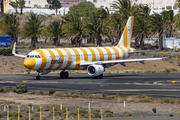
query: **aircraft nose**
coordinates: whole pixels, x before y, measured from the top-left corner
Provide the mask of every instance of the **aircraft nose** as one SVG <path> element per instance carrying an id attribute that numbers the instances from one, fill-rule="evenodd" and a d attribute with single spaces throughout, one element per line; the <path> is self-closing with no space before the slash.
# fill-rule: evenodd
<path id="1" fill-rule="evenodd" d="M 35 59 L 33 58 L 26 58 L 24 61 L 24 66 L 29 69 L 33 69 L 36 63 L 35 64 Z"/>

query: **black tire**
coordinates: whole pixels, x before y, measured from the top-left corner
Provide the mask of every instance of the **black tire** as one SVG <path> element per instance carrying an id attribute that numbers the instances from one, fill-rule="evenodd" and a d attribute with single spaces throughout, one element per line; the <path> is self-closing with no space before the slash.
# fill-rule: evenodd
<path id="1" fill-rule="evenodd" d="M 36 76 L 36 80 L 40 80 L 40 76 Z"/>
<path id="2" fill-rule="evenodd" d="M 100 77 L 98 76 L 93 77 L 96 79 L 97 79 Z"/>
<path id="3" fill-rule="evenodd" d="M 62 71 L 60 74 L 61 79 L 62 78 L 64 78 L 64 75 Z"/>
<path id="4" fill-rule="evenodd" d="M 69 77 L 69 73 L 67 72 L 64 73 L 65 78 L 68 78 Z"/>
<path id="5" fill-rule="evenodd" d="M 102 73 L 99 77 L 99 79 L 102 79 L 103 78 L 103 74 Z"/>

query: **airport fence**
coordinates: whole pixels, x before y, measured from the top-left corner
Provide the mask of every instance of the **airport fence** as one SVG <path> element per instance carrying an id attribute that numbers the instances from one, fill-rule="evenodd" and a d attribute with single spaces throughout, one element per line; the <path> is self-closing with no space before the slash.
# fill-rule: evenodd
<path id="1" fill-rule="evenodd" d="M 103 120 L 103 115 L 107 113 L 107 111 L 103 113 L 103 110 L 93 110 L 93 111 L 89 108 L 88 107 L 88 111 L 84 110 L 78 108 L 77 110 L 73 111 L 69 111 L 68 108 L 62 108 L 62 105 L 60 105 L 60 109 L 57 109 L 57 107 L 53 107 L 51 110 L 46 108 L 49 108 L 48 105 L 46 105 L 42 107 L 40 107 L 29 105 L 29 107 L 21 106 L 13 106 L 13 107 L 10 105 L 4 105 L 4 111 L 2 112 L 0 112 L 0 120 L 53 120 L 66 119 L 64 120 L 73 119 L 79 120 L 82 119 L 87 119 L 91 120 L 91 118 L 98 118 L 101 120 Z"/>

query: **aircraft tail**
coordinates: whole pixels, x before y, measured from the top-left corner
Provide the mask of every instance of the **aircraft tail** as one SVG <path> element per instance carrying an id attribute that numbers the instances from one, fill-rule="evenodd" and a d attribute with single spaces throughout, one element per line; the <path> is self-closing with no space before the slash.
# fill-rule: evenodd
<path id="1" fill-rule="evenodd" d="M 131 46 L 132 32 L 133 30 L 134 16 L 130 16 L 127 22 L 122 35 L 121 36 L 120 40 L 116 47 L 130 47 Z"/>

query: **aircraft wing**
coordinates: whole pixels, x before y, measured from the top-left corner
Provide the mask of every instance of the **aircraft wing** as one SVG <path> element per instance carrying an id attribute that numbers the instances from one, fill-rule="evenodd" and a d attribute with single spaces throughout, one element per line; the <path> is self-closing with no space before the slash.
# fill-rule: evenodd
<path id="1" fill-rule="evenodd" d="M 160 49 L 156 49 L 158 50 L 148 50 L 136 51 L 129 51 L 129 53 L 136 53 L 149 52 L 160 51 Z"/>
<path id="2" fill-rule="evenodd" d="M 16 48 L 16 42 L 15 40 L 14 46 L 12 52 L 13 55 L 17 57 L 19 57 L 26 58 L 27 56 L 26 55 L 22 55 L 16 54 L 15 50 Z"/>
<path id="3" fill-rule="evenodd" d="M 82 66 L 86 66 L 90 65 L 95 64 L 101 65 L 106 64 L 121 63 L 135 62 L 139 62 L 143 63 L 144 61 L 157 60 L 161 60 L 171 58 L 173 56 L 176 49 L 176 47 L 175 47 L 171 55 L 172 56 L 167 57 L 157 58 L 147 58 L 137 59 L 133 59 L 119 60 L 104 61 L 87 62 L 81 62 L 80 65 Z"/>

